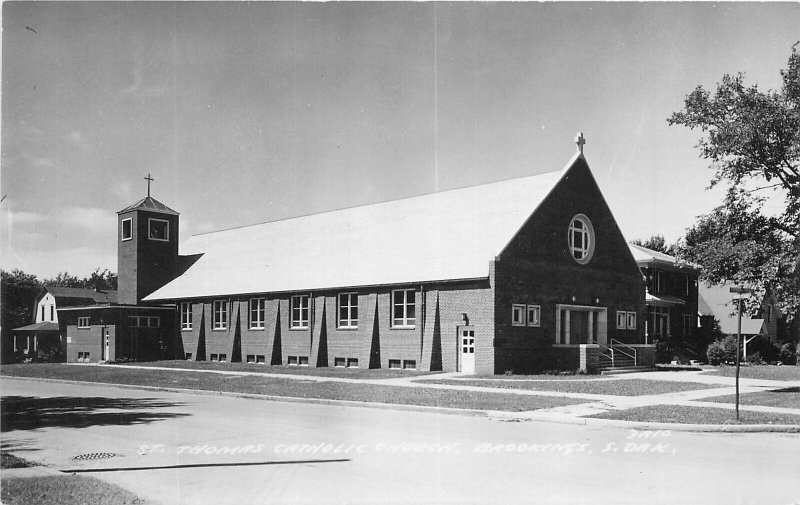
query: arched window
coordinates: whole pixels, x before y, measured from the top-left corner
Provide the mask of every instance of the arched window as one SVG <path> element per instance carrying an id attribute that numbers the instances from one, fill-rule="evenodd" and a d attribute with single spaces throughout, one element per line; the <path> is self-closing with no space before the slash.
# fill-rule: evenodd
<path id="1" fill-rule="evenodd" d="M 582 214 L 577 214 L 571 221 L 568 234 L 568 240 L 570 253 L 574 260 L 580 264 L 586 264 L 591 260 L 594 250 L 595 237 L 593 227 L 588 217 Z"/>

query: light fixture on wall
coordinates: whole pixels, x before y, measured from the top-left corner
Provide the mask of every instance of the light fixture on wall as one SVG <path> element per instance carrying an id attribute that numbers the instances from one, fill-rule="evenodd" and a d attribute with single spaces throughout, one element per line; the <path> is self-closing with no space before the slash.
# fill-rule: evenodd
<path id="1" fill-rule="evenodd" d="M 469 320 L 467 314 L 468 313 L 462 313 L 462 320 L 464 325 L 467 326 L 469 325 Z"/>
<path id="2" fill-rule="evenodd" d="M 600 303 L 599 298 L 595 298 L 595 304 L 599 305 Z"/>
<path id="3" fill-rule="evenodd" d="M 576 296 L 573 295 L 571 298 L 571 300 L 574 304 L 576 301 Z"/>

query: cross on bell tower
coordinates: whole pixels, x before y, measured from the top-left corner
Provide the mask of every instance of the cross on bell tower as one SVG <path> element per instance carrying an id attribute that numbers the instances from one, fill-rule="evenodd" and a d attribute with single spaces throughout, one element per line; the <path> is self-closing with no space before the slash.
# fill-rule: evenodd
<path id="1" fill-rule="evenodd" d="M 582 132 L 579 132 L 577 136 L 575 137 L 575 141 L 578 147 L 579 152 L 583 155 L 583 147 L 586 143 L 586 140 Z"/>
<path id="2" fill-rule="evenodd" d="M 144 178 L 147 182 L 147 196 L 150 197 L 150 185 L 152 181 L 154 181 L 149 172 L 145 178 Z"/>

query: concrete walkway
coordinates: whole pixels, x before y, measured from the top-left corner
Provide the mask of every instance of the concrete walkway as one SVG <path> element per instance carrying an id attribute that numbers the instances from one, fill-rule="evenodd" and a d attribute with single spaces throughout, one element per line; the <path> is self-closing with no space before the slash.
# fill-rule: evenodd
<path id="1" fill-rule="evenodd" d="M 491 387 L 490 383 L 527 380 L 506 378 L 478 379 L 487 381 L 487 386 L 421 383 L 417 381 L 428 380 L 477 380 L 458 373 L 441 373 L 382 379 L 363 379 L 296 374 L 269 373 L 238 371 L 203 370 L 163 367 L 124 365 L 124 368 L 147 370 L 161 370 L 177 372 L 213 373 L 234 376 L 251 376 L 320 382 L 333 382 L 433 389 L 440 389 L 477 392 L 490 392 L 528 396 L 558 397 L 584 400 L 588 402 L 513 414 L 515 418 L 527 418 L 560 420 L 581 418 L 616 410 L 625 410 L 644 406 L 669 405 L 708 408 L 735 409 L 735 404 L 701 401 L 711 398 L 735 394 L 735 378 L 710 375 L 704 371 L 672 371 L 641 372 L 582 380 L 573 378 L 569 381 L 590 382 L 622 381 L 629 379 L 694 383 L 721 386 L 716 388 L 675 392 L 651 395 L 631 396 L 605 394 L 547 391 Z M 800 387 L 800 381 L 781 381 L 758 379 L 740 379 L 740 394 L 760 392 L 787 388 Z M 751 405 L 740 405 L 740 411 L 800 415 L 800 408 L 787 408 Z M 73 364 L 79 366 L 122 367 L 118 365 L 92 364 Z M 555 382 L 543 380 L 538 382 Z"/>

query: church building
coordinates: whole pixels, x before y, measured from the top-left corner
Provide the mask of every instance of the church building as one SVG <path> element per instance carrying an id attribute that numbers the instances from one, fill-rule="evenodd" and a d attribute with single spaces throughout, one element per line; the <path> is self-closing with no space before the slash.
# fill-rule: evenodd
<path id="1" fill-rule="evenodd" d="M 531 372 L 545 370 L 597 371 L 603 356 L 613 355 L 615 349 L 636 357 L 639 365 L 654 363 L 654 347 L 644 342 L 645 290 L 641 272 L 586 162 L 582 136 L 578 138 L 579 150 L 563 170 L 397 200 L 196 235 L 177 249 L 178 214 L 149 197 L 119 213 L 119 302 L 132 304 L 128 313 L 120 308 L 115 322 L 130 330 L 152 329 L 152 335 L 139 334 L 139 346 L 151 345 L 158 334 L 159 352 L 190 360 L 237 361 L 275 365 L 460 371 L 466 373 Z M 173 313 L 176 321 L 172 335 L 164 333 Z"/>

